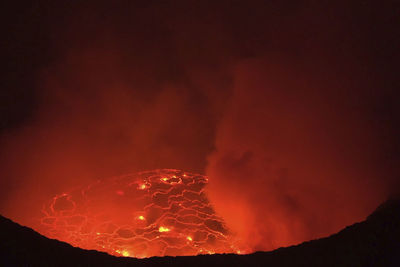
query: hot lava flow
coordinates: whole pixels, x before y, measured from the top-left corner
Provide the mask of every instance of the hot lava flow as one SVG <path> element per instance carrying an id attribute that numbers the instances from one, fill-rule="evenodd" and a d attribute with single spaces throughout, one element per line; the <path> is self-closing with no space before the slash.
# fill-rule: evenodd
<path id="1" fill-rule="evenodd" d="M 162 169 L 117 177 L 97 182 L 85 188 L 76 190 L 56 196 L 44 206 L 43 211 L 44 215 L 37 230 L 48 237 L 57 239 L 85 249 L 92 249 L 118 256 L 138 257 L 191 255 L 221 253 L 241 253 L 238 241 L 226 226 L 223 220 L 215 213 L 204 192 L 204 188 L 208 181 L 205 176 L 168 169 Z"/>

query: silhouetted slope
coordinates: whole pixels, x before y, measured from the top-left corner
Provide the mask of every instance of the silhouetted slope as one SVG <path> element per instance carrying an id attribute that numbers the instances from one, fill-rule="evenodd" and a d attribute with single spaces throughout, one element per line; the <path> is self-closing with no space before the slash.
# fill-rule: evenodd
<path id="1" fill-rule="evenodd" d="M 5 218 L 0 216 L 0 266 L 108 266 L 112 265 L 123 266 L 232 266 L 394 266 L 400 266 L 400 200 L 388 200 L 364 221 L 347 227 L 338 233 L 326 238 L 310 241 L 299 245 L 286 248 L 281 248 L 271 252 L 259 252 L 249 255 L 207 255 L 188 257 L 173 257 L 151 258 L 142 260 L 129 258 L 119 258 L 100 252 L 83 250 L 55 240 L 51 240 L 42 236 L 29 228 L 21 226 Z"/>

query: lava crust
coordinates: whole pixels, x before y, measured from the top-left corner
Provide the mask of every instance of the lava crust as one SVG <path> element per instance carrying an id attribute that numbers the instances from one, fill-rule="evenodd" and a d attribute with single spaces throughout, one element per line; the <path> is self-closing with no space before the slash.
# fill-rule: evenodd
<path id="1" fill-rule="evenodd" d="M 86 249 L 92 249 L 119 256 L 139 257 L 191 255 L 222 253 L 240 253 L 244 251 L 239 248 L 238 241 L 226 226 L 222 218 L 217 215 L 209 202 L 205 193 L 204 188 L 208 181 L 207 177 L 172 169 L 162 169 L 121 176 L 99 181 L 85 188 L 76 190 L 56 196 L 43 207 L 44 216 L 40 219 L 40 225 L 37 230 L 48 237 L 67 242 L 74 246 Z"/>

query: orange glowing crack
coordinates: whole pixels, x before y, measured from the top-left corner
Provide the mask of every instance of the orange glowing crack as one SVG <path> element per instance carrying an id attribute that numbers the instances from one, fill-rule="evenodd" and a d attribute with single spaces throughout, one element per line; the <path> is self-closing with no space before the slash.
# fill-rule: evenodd
<path id="1" fill-rule="evenodd" d="M 243 253 L 244 249 L 231 231 L 226 226 L 223 220 L 216 214 L 208 200 L 204 190 L 208 180 L 206 176 L 168 169 L 162 169 L 117 177 L 97 182 L 85 188 L 62 194 L 55 197 L 44 206 L 42 211 L 44 215 L 36 229 L 46 236 L 67 242 L 74 246 L 102 251 L 118 256 L 143 258 L 153 256 L 168 256 L 226 253 Z"/>

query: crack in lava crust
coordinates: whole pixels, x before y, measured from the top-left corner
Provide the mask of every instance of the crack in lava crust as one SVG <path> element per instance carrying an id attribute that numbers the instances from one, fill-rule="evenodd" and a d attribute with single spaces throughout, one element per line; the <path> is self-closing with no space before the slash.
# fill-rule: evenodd
<path id="1" fill-rule="evenodd" d="M 240 253 L 238 242 L 234 236 L 227 228 L 223 220 L 216 215 L 204 192 L 204 187 L 208 181 L 207 177 L 171 169 L 162 169 L 121 176 L 97 182 L 83 189 L 55 196 L 43 209 L 44 216 L 38 230 L 46 236 L 67 242 L 74 246 L 106 252 L 113 255 L 136 257 L 191 255 L 221 253 Z"/>

